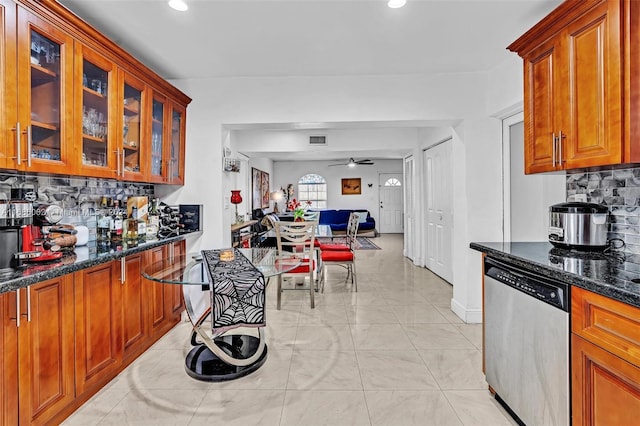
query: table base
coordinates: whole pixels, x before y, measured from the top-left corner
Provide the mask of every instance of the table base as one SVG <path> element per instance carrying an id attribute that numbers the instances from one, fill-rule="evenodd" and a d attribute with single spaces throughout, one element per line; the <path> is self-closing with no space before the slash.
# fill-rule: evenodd
<path id="1" fill-rule="evenodd" d="M 253 363 L 247 366 L 236 366 L 228 364 L 219 359 L 205 344 L 199 344 L 192 349 L 188 354 L 185 360 L 185 370 L 189 376 L 198 380 L 212 382 L 218 382 L 236 379 L 249 374 L 261 367 L 267 359 L 267 347 L 265 346 L 263 354 Z M 216 344 L 227 353 L 235 358 L 248 358 L 256 353 L 260 339 L 256 337 L 247 335 L 231 335 L 229 336 L 222 336 L 215 339 Z"/>

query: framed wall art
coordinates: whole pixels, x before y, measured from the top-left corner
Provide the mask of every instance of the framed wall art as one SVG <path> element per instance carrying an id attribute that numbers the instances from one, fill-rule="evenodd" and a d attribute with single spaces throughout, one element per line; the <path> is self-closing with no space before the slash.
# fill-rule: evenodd
<path id="1" fill-rule="evenodd" d="M 341 181 L 342 195 L 357 195 L 361 194 L 361 178 L 342 178 Z"/>
<path id="2" fill-rule="evenodd" d="M 265 208 L 269 208 L 270 195 L 269 174 L 256 168 L 252 168 L 252 209 Z"/>

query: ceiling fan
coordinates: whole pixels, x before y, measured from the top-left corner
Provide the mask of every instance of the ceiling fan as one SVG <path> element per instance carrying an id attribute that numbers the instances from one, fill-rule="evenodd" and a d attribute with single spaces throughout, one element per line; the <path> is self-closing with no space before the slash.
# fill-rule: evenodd
<path id="1" fill-rule="evenodd" d="M 369 159 L 358 160 L 356 161 L 352 156 L 347 163 L 330 164 L 329 166 L 343 166 L 354 167 L 358 165 L 372 165 L 375 163 Z"/>

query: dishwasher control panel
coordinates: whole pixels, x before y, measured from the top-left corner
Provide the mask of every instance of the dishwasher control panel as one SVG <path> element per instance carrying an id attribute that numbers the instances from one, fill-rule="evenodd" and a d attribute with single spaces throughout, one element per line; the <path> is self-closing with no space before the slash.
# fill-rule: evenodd
<path id="1" fill-rule="evenodd" d="M 533 274 L 495 262 L 491 260 L 485 260 L 485 275 L 494 279 L 504 284 L 521 291 L 537 299 L 547 303 L 565 311 L 569 311 L 568 302 L 568 285 L 560 282 L 552 282 L 546 278 L 533 276 Z"/>

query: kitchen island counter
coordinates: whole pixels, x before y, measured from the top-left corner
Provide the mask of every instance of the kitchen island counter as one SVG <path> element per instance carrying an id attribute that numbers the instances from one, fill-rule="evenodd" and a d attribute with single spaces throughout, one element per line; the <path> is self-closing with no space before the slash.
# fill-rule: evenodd
<path id="1" fill-rule="evenodd" d="M 17 269 L 0 274 L 0 294 L 25 287 L 53 278 L 115 260 L 150 249 L 177 241 L 183 240 L 188 237 L 200 236 L 203 232 L 199 231 L 150 241 L 143 241 L 134 245 L 123 244 L 122 250 L 100 250 L 80 260 L 75 253 L 70 253 L 55 261 L 50 261 L 42 263 L 31 263 Z"/>
<path id="2" fill-rule="evenodd" d="M 588 252 L 560 249 L 547 242 L 475 242 L 470 244 L 470 248 L 484 253 L 489 257 L 507 262 L 512 265 L 528 270 L 549 278 L 570 284 L 636 307 L 640 307 L 640 257 L 631 253 L 620 252 L 616 251 L 607 253 L 595 252 Z"/>

